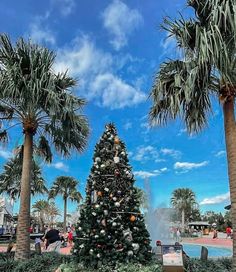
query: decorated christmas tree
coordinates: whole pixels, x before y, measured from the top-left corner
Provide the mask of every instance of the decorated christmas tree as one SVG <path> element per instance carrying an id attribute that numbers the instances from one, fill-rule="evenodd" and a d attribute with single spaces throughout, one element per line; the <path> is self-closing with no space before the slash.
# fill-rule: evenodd
<path id="1" fill-rule="evenodd" d="M 144 263 L 151 259 L 151 251 L 149 235 L 145 225 L 144 219 L 140 211 L 137 190 L 134 186 L 135 181 L 129 163 L 125 145 L 119 138 L 114 124 L 108 124 L 99 142 L 96 146 L 93 161 L 93 165 L 87 182 L 86 193 L 86 198 L 77 227 L 77 233 L 78 237 L 75 242 L 74 251 L 79 260 L 94 267 L 98 267 L 102 265 L 111 265 L 115 266 L 118 263 L 131 262 L 137 262 Z"/>

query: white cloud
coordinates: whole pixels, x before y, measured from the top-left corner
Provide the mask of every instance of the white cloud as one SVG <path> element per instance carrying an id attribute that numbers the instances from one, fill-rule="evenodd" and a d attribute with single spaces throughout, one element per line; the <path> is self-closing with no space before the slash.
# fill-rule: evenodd
<path id="1" fill-rule="evenodd" d="M 126 122 L 123 127 L 124 127 L 125 130 L 128 130 L 132 128 L 132 122 L 128 121 L 126 121 Z"/>
<path id="2" fill-rule="evenodd" d="M 160 154 L 161 153 L 164 155 L 168 155 L 176 159 L 177 157 L 178 159 L 181 155 L 181 152 L 177 150 L 165 148 L 163 148 L 160 150 Z"/>
<path id="3" fill-rule="evenodd" d="M 43 16 L 37 16 L 34 20 L 29 26 L 29 34 L 30 38 L 33 42 L 41 44 L 46 43 L 53 45 L 57 42 L 56 41 L 54 33 L 47 27 L 43 25 L 44 21 L 49 18 L 50 13 L 47 13 Z"/>
<path id="4" fill-rule="evenodd" d="M 64 16 L 66 16 L 70 15 L 73 11 L 76 5 L 74 0 L 52 0 L 52 2 L 57 9 L 59 9 L 60 13 Z"/>
<path id="5" fill-rule="evenodd" d="M 0 146 L 0 157 L 5 158 L 3 159 L 8 159 L 12 157 L 12 152 L 9 151 L 4 149 Z"/>
<path id="6" fill-rule="evenodd" d="M 180 129 L 179 134 L 178 132 L 177 136 L 180 136 L 188 131 L 187 130 L 186 128 L 184 129 Z"/>
<path id="7" fill-rule="evenodd" d="M 229 192 L 224 194 L 223 194 L 208 198 L 203 199 L 200 203 L 200 205 L 202 205 L 217 204 L 222 203 L 227 201 L 228 203 L 230 200 L 230 194 Z"/>
<path id="8" fill-rule="evenodd" d="M 225 156 L 226 152 L 223 150 L 220 151 L 215 154 L 215 157 L 221 157 Z"/>
<path id="9" fill-rule="evenodd" d="M 200 163 L 183 162 L 176 162 L 174 165 L 174 169 L 179 170 L 184 170 L 182 171 L 186 172 L 190 170 L 195 169 L 206 166 L 209 162 L 208 161 L 204 161 Z"/>
<path id="10" fill-rule="evenodd" d="M 135 154 L 133 156 L 133 160 L 140 161 L 155 160 L 159 159 L 159 154 L 157 150 L 152 146 L 148 145 L 150 146 L 141 146 L 137 148 Z"/>
<path id="11" fill-rule="evenodd" d="M 142 92 L 136 89 L 118 77 L 110 73 L 103 74 L 97 75 L 93 82 L 91 82 L 90 88 L 91 92 L 89 94 L 89 98 L 93 98 L 101 105 L 106 107 L 110 107 L 112 109 L 116 109 L 138 104 L 146 100 L 146 95 Z"/>
<path id="12" fill-rule="evenodd" d="M 119 0 L 112 0 L 114 1 L 107 6 L 102 15 L 104 27 L 110 32 L 113 38 L 110 42 L 115 49 L 115 50 L 119 50 L 127 44 L 128 40 L 128 36 L 143 23 L 143 19 L 141 15 L 138 10 L 134 9 L 130 9 L 126 4 Z"/>
<path id="13" fill-rule="evenodd" d="M 84 35 L 82 37 L 74 40 L 71 46 L 68 46 L 58 51 L 57 58 L 57 62 L 54 69 L 59 72 L 64 71 L 68 69 L 70 74 L 75 77 L 83 79 L 80 82 L 80 94 L 85 96 L 88 100 L 92 100 L 100 106 L 107 107 L 113 109 L 123 108 L 123 107 L 136 105 L 146 100 L 146 94 L 139 90 L 116 75 L 116 69 L 117 71 L 116 63 L 112 55 L 97 48 L 88 36 Z"/>
<path id="14" fill-rule="evenodd" d="M 149 171 L 134 171 L 134 175 L 137 177 L 140 177 L 144 179 L 146 178 L 158 176 L 167 171 L 168 170 L 166 167 L 159 170 Z"/>
<path id="15" fill-rule="evenodd" d="M 50 167 L 54 167 L 53 168 L 66 172 L 70 171 L 69 170 L 69 167 L 62 162 L 58 162 L 56 163 L 49 164 L 46 166 Z"/>

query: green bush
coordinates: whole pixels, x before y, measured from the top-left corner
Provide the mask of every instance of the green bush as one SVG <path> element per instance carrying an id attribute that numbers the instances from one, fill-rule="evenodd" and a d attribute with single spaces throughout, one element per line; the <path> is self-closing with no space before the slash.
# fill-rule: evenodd
<path id="1" fill-rule="evenodd" d="M 18 264 L 14 269 L 12 272 L 41 272 L 46 270 L 48 272 L 54 272 L 59 265 L 63 263 L 67 263 L 73 261 L 73 257 L 71 256 L 62 255 L 55 253 L 45 253 L 41 255 L 36 255 L 28 260 L 20 262 Z"/>

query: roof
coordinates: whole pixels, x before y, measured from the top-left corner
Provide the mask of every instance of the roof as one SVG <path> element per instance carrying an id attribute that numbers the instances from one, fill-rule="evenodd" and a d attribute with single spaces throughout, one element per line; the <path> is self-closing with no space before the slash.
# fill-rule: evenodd
<path id="1" fill-rule="evenodd" d="M 187 225 L 192 226 L 209 226 L 210 224 L 206 221 L 194 221 L 196 222 L 191 222 Z"/>

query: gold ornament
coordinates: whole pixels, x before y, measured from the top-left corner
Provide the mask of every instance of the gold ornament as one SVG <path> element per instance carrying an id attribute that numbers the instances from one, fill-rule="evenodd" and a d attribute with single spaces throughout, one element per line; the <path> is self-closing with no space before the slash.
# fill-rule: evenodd
<path id="1" fill-rule="evenodd" d="M 136 217 L 133 215 L 130 216 L 130 221 L 133 222 L 136 220 Z"/>
<path id="2" fill-rule="evenodd" d="M 118 136 L 117 135 L 114 139 L 114 143 L 117 144 L 121 143 L 120 142 L 120 140 Z"/>
<path id="3" fill-rule="evenodd" d="M 99 191 L 97 193 L 98 196 L 102 197 L 102 193 L 103 192 Z"/>

